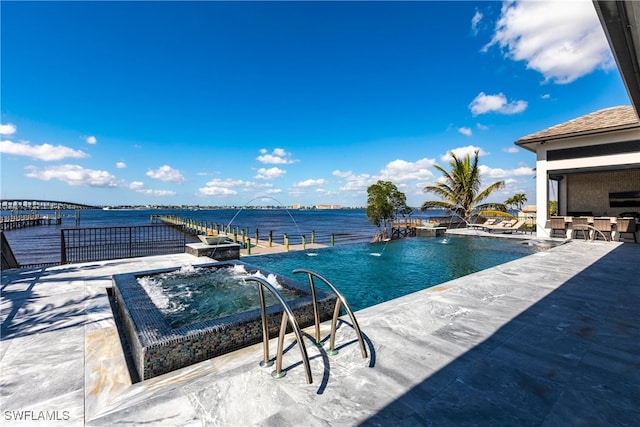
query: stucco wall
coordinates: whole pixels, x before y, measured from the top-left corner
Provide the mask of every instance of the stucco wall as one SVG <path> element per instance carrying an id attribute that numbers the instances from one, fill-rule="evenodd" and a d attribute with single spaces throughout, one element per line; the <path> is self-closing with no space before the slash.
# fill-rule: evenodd
<path id="1" fill-rule="evenodd" d="M 566 175 L 567 185 L 567 212 L 592 212 L 593 215 L 600 216 L 616 216 L 622 212 L 639 211 L 639 208 L 622 207 L 614 208 L 609 207 L 609 192 L 640 191 L 640 171 L 636 170 L 632 171 L 623 171 L 594 173 L 574 174 Z"/>

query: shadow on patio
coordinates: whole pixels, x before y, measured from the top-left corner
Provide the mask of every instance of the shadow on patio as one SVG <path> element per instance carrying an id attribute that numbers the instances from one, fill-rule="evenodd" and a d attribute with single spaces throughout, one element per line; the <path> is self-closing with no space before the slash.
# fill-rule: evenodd
<path id="1" fill-rule="evenodd" d="M 365 421 L 362 425 L 425 425 L 448 426 L 473 425 L 640 425 L 640 326 L 640 245 L 623 244 L 566 282 L 559 288 L 507 323 L 489 338 L 426 379 Z"/>

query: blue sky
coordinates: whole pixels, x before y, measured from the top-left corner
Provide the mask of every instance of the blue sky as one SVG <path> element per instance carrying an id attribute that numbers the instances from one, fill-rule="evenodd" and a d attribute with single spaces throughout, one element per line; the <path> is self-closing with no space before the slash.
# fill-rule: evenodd
<path id="1" fill-rule="evenodd" d="M 520 137 L 600 109 L 631 104 L 590 0 L 555 2 L 454 2 L 1 2 L 1 197 L 58 200 L 92 204 L 217 205 L 275 204 L 272 199 L 254 200 L 265 195 L 283 204 L 366 206 L 366 188 L 380 179 L 395 183 L 413 207 L 435 197 L 422 191 L 441 177 L 433 163 L 447 167 L 449 151 L 463 154 L 480 149 L 483 186 L 502 179 L 508 185 L 491 199 L 501 202 L 519 192 L 535 204 L 535 155 L 513 145 Z"/>

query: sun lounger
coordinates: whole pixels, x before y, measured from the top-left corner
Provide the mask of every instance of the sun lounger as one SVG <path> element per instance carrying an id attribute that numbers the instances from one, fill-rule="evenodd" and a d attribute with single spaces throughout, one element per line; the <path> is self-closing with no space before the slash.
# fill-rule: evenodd
<path id="1" fill-rule="evenodd" d="M 485 227 L 499 223 L 500 221 L 494 218 L 490 218 L 485 221 L 481 223 L 472 223 L 467 225 L 467 228 L 476 229 L 484 229 Z"/>
<path id="2" fill-rule="evenodd" d="M 518 231 L 525 223 L 525 219 L 519 220 L 512 220 L 504 221 L 494 225 L 488 225 L 484 227 L 485 231 L 492 232 L 496 231 L 500 231 L 504 233 L 511 233 L 514 231 Z"/>

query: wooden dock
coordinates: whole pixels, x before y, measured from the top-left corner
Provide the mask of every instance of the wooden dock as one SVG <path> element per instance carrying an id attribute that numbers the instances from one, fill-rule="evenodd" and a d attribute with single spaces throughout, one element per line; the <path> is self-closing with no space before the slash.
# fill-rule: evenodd
<path id="1" fill-rule="evenodd" d="M 418 218 L 403 218 L 393 220 L 391 224 L 391 238 L 413 237 L 417 237 L 417 229 L 423 227 L 423 220 Z"/>
<path id="2" fill-rule="evenodd" d="M 290 238 L 285 233 L 281 243 L 275 241 L 271 231 L 264 236 L 260 235 L 259 230 L 255 230 L 255 234 L 250 235 L 248 228 L 234 227 L 185 218 L 178 217 L 174 215 L 151 215 L 151 223 L 160 223 L 183 228 L 185 232 L 195 235 L 220 235 L 228 237 L 232 241 L 241 245 L 240 255 L 244 256 L 312 249 L 317 249 L 335 245 L 335 239 L 333 235 L 329 236 L 329 244 L 318 243 L 316 240 L 315 231 L 311 233 L 310 240 L 307 240 L 306 236 L 301 236 L 299 242 L 292 242 Z"/>
<path id="3" fill-rule="evenodd" d="M 5 231 L 10 230 L 28 227 L 42 225 L 61 224 L 62 218 L 58 212 L 55 216 L 41 215 L 38 213 L 32 213 L 29 214 L 2 216 L 0 226 L 1 231 Z"/>
<path id="4" fill-rule="evenodd" d="M 396 239 L 406 237 L 433 237 L 442 236 L 448 228 L 457 228 L 459 224 L 457 222 L 453 223 L 452 222 L 444 223 L 441 218 L 436 218 L 428 220 L 417 218 L 403 218 L 392 221 L 391 228 L 391 238 Z"/>

